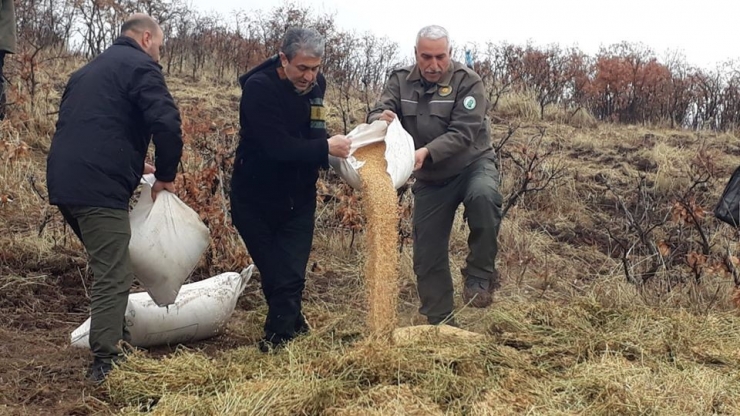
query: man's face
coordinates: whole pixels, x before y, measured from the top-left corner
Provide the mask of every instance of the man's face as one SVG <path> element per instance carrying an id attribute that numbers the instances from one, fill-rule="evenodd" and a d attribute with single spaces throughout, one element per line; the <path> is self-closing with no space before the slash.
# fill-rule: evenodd
<path id="1" fill-rule="evenodd" d="M 290 62 L 281 51 L 280 56 L 282 65 L 286 76 L 298 91 L 304 91 L 315 82 L 318 74 L 321 63 L 321 58 L 307 55 L 302 51 L 299 51 Z"/>
<path id="2" fill-rule="evenodd" d="M 153 32 L 148 30 L 143 32 L 142 37 L 142 46 L 146 53 L 150 56 L 158 63 L 160 59 L 160 54 L 161 48 L 163 44 L 164 36 L 163 31 L 159 28 Z"/>
<path id="3" fill-rule="evenodd" d="M 416 61 L 423 78 L 430 82 L 436 83 L 441 79 L 449 67 L 450 63 L 450 49 L 447 39 L 443 38 L 435 40 L 420 38 L 415 49 L 416 55 Z"/>

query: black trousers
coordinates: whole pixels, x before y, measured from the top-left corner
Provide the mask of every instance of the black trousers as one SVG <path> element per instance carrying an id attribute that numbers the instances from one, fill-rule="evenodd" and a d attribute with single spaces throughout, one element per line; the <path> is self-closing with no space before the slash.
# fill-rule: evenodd
<path id="1" fill-rule="evenodd" d="M 306 326 L 302 312 L 302 295 L 305 285 L 306 269 L 313 239 L 316 204 L 315 200 L 288 213 L 273 215 L 253 203 L 242 201 L 232 193 L 231 204 L 232 220 L 246 246 L 247 249 L 260 273 L 262 289 L 268 306 L 268 313 L 264 327 L 266 340 L 277 344 L 291 339 Z"/>

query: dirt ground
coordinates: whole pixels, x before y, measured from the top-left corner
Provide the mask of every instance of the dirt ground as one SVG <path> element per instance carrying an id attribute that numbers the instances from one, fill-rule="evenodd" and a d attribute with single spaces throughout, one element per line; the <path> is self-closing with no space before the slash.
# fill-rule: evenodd
<path id="1" fill-rule="evenodd" d="M 70 333 L 89 317 L 89 290 L 92 284 L 92 276 L 81 248 L 68 242 L 52 248 L 53 254 L 36 260 L 29 259 L 28 252 L 16 251 L 17 247 L 10 245 L 0 255 L 0 415 L 77 415 L 110 414 L 120 410 L 110 406 L 106 386 L 97 386 L 85 380 L 85 374 L 93 356 L 89 351 L 70 346 Z M 184 345 L 191 350 L 198 350 L 211 356 L 244 346 L 254 346 L 261 335 L 262 316 L 259 310 L 265 308 L 259 282 L 259 272 L 255 272 L 239 300 L 224 333 L 211 339 Z M 333 303 L 337 294 L 327 289 L 333 286 L 336 292 L 338 281 L 345 281 L 344 288 L 353 283 L 331 271 L 318 273 L 309 271 L 304 299 L 307 305 Z M 178 347 L 161 346 L 148 349 L 147 354 L 152 357 L 160 357 L 173 353 Z M 413 296 L 412 288 L 404 287 L 401 293 L 401 300 L 410 301 Z M 208 277 L 193 275 L 193 281 Z M 131 292 L 143 290 L 135 285 Z M 348 300 L 349 296 L 342 295 L 343 300 Z"/>
<path id="2" fill-rule="evenodd" d="M 90 352 L 69 347 L 69 333 L 87 318 L 85 309 L 88 305 L 79 268 L 71 265 L 65 268 L 47 266 L 31 274 L 11 279 L 6 276 L 14 274 L 12 270 L 3 269 L 2 294 L 0 301 L 0 392 L 0 414 L 92 414 L 91 399 L 102 393 L 84 383 L 84 375 Z"/>
<path id="3" fill-rule="evenodd" d="M 0 279 L 0 415 L 89 415 L 114 412 L 105 402 L 106 389 L 85 381 L 85 373 L 92 357 L 89 351 L 70 346 L 70 333 L 88 318 L 89 299 L 86 293 L 92 282 L 82 257 L 61 255 L 57 258 L 20 278 L 8 267 L 4 267 Z M 254 340 L 227 329 L 227 333 L 215 338 L 197 343 L 189 344 L 188 348 L 199 349 L 207 353 L 253 344 Z M 231 321 L 237 322 L 260 300 L 259 285 L 252 281 L 240 299 Z M 148 351 L 151 356 L 159 356 L 173 352 L 175 348 L 157 347 Z"/>

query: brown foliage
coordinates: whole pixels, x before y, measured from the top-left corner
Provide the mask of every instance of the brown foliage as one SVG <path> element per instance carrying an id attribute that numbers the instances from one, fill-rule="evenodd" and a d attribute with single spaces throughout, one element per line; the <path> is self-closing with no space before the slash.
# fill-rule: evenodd
<path id="1" fill-rule="evenodd" d="M 266 12 L 236 11 L 227 17 L 214 13 L 205 13 L 189 8 L 185 0 L 102 0 L 88 1 L 66 0 L 18 0 L 17 7 L 21 52 L 18 57 L 23 63 L 24 79 L 32 90 L 36 86 L 35 74 L 39 50 L 57 50 L 58 54 L 75 53 L 91 58 L 98 54 L 118 36 L 121 23 L 134 11 L 147 11 L 161 22 L 165 35 L 165 52 L 162 63 L 167 73 L 187 74 L 195 78 L 209 77 L 215 81 L 233 83 L 237 76 L 277 52 L 281 38 L 289 26 L 300 25 L 313 27 L 326 35 L 327 45 L 323 70 L 337 94 L 337 102 L 345 131 L 362 118 L 364 113 L 373 103 L 390 69 L 397 66 L 398 45 L 388 39 L 369 34 L 360 35 L 338 28 L 332 15 L 315 15 L 307 8 L 291 3 L 285 3 Z M 563 49 L 556 45 L 541 48 L 529 43 L 524 47 L 505 43 L 495 44 L 488 41 L 474 66 L 485 85 L 494 110 L 503 94 L 513 90 L 531 91 L 537 100 L 542 119 L 547 106 L 559 106 L 572 113 L 584 108 L 600 120 L 625 123 L 667 124 L 696 129 L 732 130 L 740 123 L 740 78 L 732 61 L 708 71 L 690 66 L 682 56 L 673 53 L 660 61 L 653 51 L 641 44 L 620 43 L 604 48 L 593 58 L 574 48 Z M 361 92 L 364 109 L 348 98 L 355 92 Z M 74 46 L 64 53 L 67 44 Z"/>

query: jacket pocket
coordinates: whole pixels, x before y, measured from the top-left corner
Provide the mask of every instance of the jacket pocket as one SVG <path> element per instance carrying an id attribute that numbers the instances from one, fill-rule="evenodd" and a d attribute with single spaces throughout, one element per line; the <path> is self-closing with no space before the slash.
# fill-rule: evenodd
<path id="1" fill-rule="evenodd" d="M 418 102 L 414 100 L 406 99 L 401 99 L 401 113 L 403 117 L 417 117 L 417 112 Z"/>
<path id="2" fill-rule="evenodd" d="M 434 116 L 447 122 L 451 119 L 451 116 L 455 102 L 452 100 L 438 99 L 434 99 L 429 102 L 429 109 L 430 115 Z"/>

